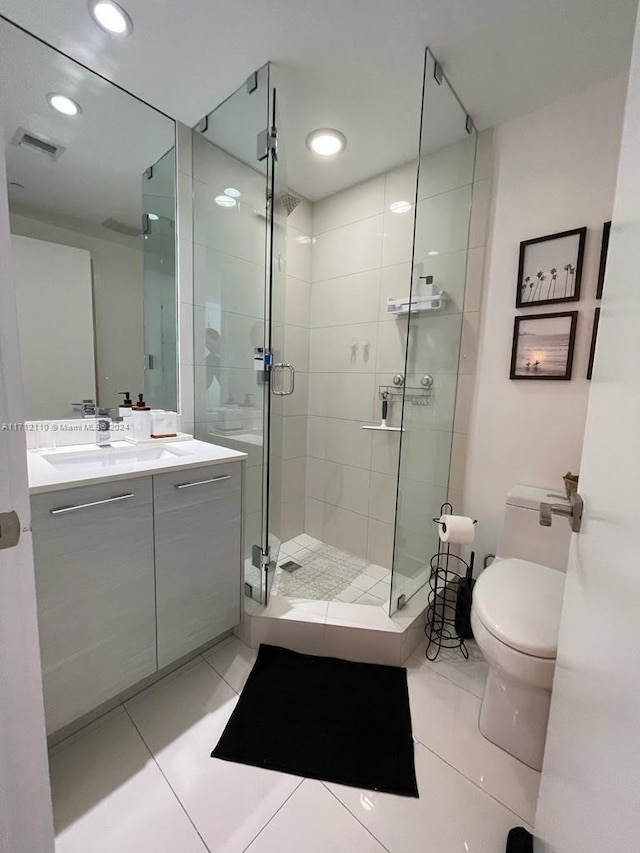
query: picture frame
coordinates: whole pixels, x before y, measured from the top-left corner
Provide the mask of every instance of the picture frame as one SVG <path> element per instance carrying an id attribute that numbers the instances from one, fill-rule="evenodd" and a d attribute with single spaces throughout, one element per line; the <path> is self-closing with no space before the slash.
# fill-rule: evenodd
<path id="1" fill-rule="evenodd" d="M 600 317 L 600 306 L 595 309 L 593 324 L 589 356 L 586 378 L 590 381 L 592 379 L 598 330 Z"/>
<path id="2" fill-rule="evenodd" d="M 577 323 L 578 311 L 515 316 L 510 373 L 510 380 L 571 380 Z"/>
<path id="3" fill-rule="evenodd" d="M 611 226 L 611 220 L 603 223 L 603 228 L 598 277 L 596 295 L 596 299 L 601 299 L 603 294 L 604 281 L 605 277 Z"/>
<path id="4" fill-rule="evenodd" d="M 587 227 L 574 229 L 520 242 L 518 277 L 516 291 L 516 308 L 522 308 L 575 301 L 579 300 L 585 248 Z"/>

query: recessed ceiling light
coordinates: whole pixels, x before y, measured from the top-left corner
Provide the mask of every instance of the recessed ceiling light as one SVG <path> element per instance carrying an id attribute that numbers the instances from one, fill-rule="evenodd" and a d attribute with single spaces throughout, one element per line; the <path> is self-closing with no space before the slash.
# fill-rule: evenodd
<path id="1" fill-rule="evenodd" d="M 219 206 L 228 208 L 235 207 L 237 203 L 235 199 L 230 197 L 226 195 L 220 195 L 215 198 L 215 201 Z"/>
<path id="2" fill-rule="evenodd" d="M 312 152 L 325 157 L 337 155 L 345 149 L 347 140 L 345 136 L 341 132 L 334 129 L 326 128 L 313 130 L 306 138 L 306 143 Z"/>
<path id="3" fill-rule="evenodd" d="M 75 101 L 64 95 L 57 93 L 50 93 L 46 96 L 49 104 L 56 111 L 68 116 L 74 116 L 80 114 L 82 111 L 80 106 Z"/>
<path id="4" fill-rule="evenodd" d="M 433 251 L 429 251 L 428 254 L 430 256 L 435 256 L 439 255 L 439 251 L 435 250 L 431 250 Z"/>
<path id="5" fill-rule="evenodd" d="M 235 199 L 240 197 L 241 196 L 241 192 L 233 187 L 229 187 L 224 190 L 224 194 L 231 198 Z"/>
<path id="6" fill-rule="evenodd" d="M 397 213 L 404 213 L 409 211 L 412 206 L 410 202 L 402 200 L 390 203 L 390 211 Z"/>
<path id="7" fill-rule="evenodd" d="M 148 219 L 152 221 L 156 221 L 160 218 L 159 217 L 157 214 L 153 213 L 149 213 L 148 215 Z"/>
<path id="8" fill-rule="evenodd" d="M 89 5 L 89 9 L 92 16 L 96 22 L 100 27 L 111 35 L 122 37 L 129 35 L 132 30 L 133 26 L 131 19 L 127 12 L 117 3 L 112 0 L 90 0 Z"/>

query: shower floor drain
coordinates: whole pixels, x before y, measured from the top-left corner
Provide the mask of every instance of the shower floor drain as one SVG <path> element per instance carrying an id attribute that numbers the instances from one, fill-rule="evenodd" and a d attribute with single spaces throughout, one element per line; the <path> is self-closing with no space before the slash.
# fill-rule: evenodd
<path id="1" fill-rule="evenodd" d="M 293 561 L 288 561 L 281 564 L 280 568 L 289 573 L 293 573 L 301 567 L 301 565 Z"/>

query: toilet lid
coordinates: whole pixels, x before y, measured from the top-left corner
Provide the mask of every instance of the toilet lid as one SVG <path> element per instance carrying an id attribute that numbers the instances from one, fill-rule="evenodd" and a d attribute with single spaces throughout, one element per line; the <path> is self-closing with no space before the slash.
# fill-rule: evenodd
<path id="1" fill-rule="evenodd" d="M 500 641 L 523 653 L 542 658 L 555 658 L 557 654 L 557 644 L 565 578 L 564 574 L 548 567 L 518 559 L 504 559 L 495 562 L 482 572 L 474 587 L 473 602 L 477 615 L 486 628 Z"/>

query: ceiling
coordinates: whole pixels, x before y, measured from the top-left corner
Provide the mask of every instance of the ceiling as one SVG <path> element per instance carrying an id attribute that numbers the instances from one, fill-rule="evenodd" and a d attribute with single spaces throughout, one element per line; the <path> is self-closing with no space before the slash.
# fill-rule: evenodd
<path id="1" fill-rule="evenodd" d="M 0 99 L 8 180 L 23 187 L 9 186 L 10 211 L 83 232 L 129 244 L 131 239 L 103 226 L 104 220 L 113 219 L 130 228 L 140 229 L 145 195 L 173 196 L 173 189 L 156 180 L 142 180 L 145 170 L 160 159 L 174 144 L 174 122 L 7 23 L 0 20 Z M 47 156 L 12 143 L 19 128 L 64 148 L 60 158 L 54 161 Z M 49 92 L 62 92 L 76 100 L 82 108 L 81 116 L 68 117 L 54 111 L 45 100 Z M 174 217 L 172 205 L 168 211 L 158 208 L 158 215 Z"/>
<path id="2" fill-rule="evenodd" d="M 281 106 L 290 182 L 294 189 L 314 201 L 416 156 L 424 46 L 429 45 L 480 130 L 628 71 L 637 0 L 325 0 L 120 0 L 134 20 L 134 31 L 128 39 L 112 39 L 98 29 L 88 14 L 87 0 L 0 0 L 0 13 L 172 116 L 192 126 L 241 84 L 249 73 L 271 59 L 281 74 Z M 331 162 L 319 162 L 305 149 L 304 138 L 313 128 L 336 127 L 345 133 L 349 141 L 344 155 Z"/>

